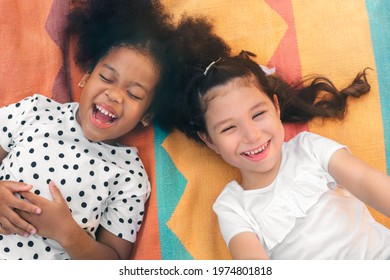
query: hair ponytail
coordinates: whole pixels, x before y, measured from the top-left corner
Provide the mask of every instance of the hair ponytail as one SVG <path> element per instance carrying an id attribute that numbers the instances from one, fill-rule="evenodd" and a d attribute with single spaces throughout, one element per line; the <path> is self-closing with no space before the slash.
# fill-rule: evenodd
<path id="1" fill-rule="evenodd" d="M 367 81 L 367 73 L 368 67 L 358 74 L 349 86 L 339 91 L 329 79 L 320 76 L 312 79 L 311 83 L 307 86 L 303 86 L 304 83 L 308 82 L 308 78 L 297 85 L 291 86 L 278 77 L 269 77 L 273 85 L 275 93 L 278 96 L 281 113 L 281 120 L 285 123 L 305 123 L 316 117 L 343 119 L 345 115 L 347 107 L 347 101 L 348 97 L 358 98 L 370 91 L 370 86 Z"/>

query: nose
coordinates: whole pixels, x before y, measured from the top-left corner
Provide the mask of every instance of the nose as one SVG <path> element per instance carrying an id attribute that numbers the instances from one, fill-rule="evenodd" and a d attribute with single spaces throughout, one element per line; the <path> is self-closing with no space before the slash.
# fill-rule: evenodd
<path id="1" fill-rule="evenodd" d="M 105 92 L 106 97 L 107 95 L 108 100 L 112 102 L 121 103 L 123 102 L 124 94 L 125 94 L 124 91 L 119 88 L 115 88 L 117 87 L 109 89 L 108 88 Z"/>
<path id="2" fill-rule="evenodd" d="M 245 144 L 246 143 L 254 143 L 258 141 L 261 135 L 261 130 L 256 124 L 253 120 L 248 120 L 250 121 L 246 121 L 242 126 L 242 130 L 241 128 L 242 134 L 242 138 Z"/>

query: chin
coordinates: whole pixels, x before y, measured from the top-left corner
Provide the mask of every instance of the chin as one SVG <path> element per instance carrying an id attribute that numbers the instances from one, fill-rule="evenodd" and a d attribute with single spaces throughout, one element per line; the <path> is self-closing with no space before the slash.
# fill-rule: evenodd
<path id="1" fill-rule="evenodd" d="M 93 135 L 84 132 L 84 137 L 90 141 L 95 142 L 103 142 L 106 140 L 102 138 L 97 136 L 98 135 L 91 134 Z"/>

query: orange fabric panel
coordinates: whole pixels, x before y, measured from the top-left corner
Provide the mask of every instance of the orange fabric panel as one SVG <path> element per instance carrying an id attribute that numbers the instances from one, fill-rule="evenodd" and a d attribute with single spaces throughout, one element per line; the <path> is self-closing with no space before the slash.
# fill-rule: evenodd
<path id="1" fill-rule="evenodd" d="M 19 0 L 17 1 L 1 1 L 0 18 L 0 37 L 2 41 L 0 45 L 0 58 L 1 66 L 0 78 L 2 82 L 2 91 L 0 105 L 3 105 L 17 101 L 35 93 L 39 93 L 51 97 L 52 91 L 53 83 L 62 63 L 62 56 L 61 51 L 55 43 L 51 39 L 45 29 L 45 25 L 52 3 L 51 1 L 45 1 L 37 0 L 25 1 Z"/>
<path id="2" fill-rule="evenodd" d="M 151 185 L 151 194 L 147 204 L 147 208 L 141 229 L 137 237 L 135 254 L 132 258 L 144 260 L 156 260 L 161 259 L 160 248 L 160 244 L 158 224 L 158 211 L 157 206 L 155 166 L 154 139 L 154 131 L 152 125 L 144 129 L 141 128 L 122 138 L 121 143 L 130 146 L 138 147 L 140 157 L 148 174 Z"/>

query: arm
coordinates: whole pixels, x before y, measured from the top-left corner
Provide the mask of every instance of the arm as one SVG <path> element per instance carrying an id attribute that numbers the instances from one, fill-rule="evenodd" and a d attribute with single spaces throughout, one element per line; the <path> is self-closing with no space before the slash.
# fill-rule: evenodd
<path id="1" fill-rule="evenodd" d="M 32 187 L 29 185 L 24 183 L 11 181 L 0 181 L 0 223 L 1 225 L 0 230 L 0 234 L 10 234 L 14 233 L 23 236 L 27 236 L 30 234 L 35 234 L 36 230 L 33 226 L 26 221 L 21 218 L 13 209 L 18 209 L 26 212 L 31 213 L 39 214 L 41 211 L 38 207 L 32 204 L 15 197 L 14 193 L 25 191 L 29 191 Z M 7 152 L 0 146 L 0 162 L 7 156 Z"/>
<path id="2" fill-rule="evenodd" d="M 25 198 L 37 205 L 42 209 L 42 213 L 38 216 L 23 212 L 19 212 L 22 217 L 37 227 L 38 234 L 57 241 L 73 259 L 129 259 L 132 253 L 133 243 L 127 241 L 121 238 L 116 236 L 100 226 L 97 233 L 97 239 L 95 240 L 80 227 L 73 218 L 66 203 L 59 190 L 52 182 L 49 186 L 53 198 L 53 202 L 30 192 L 22 193 Z"/>
<path id="3" fill-rule="evenodd" d="M 365 203 L 376 209 L 390 218 L 390 177 L 376 169 L 373 168 L 364 162 L 350 154 L 346 149 L 340 149 L 334 153 L 329 162 L 329 173 L 335 178 L 338 183 L 348 189 L 352 194 Z"/>
<path id="4" fill-rule="evenodd" d="M 75 222 L 75 228 L 69 231 L 71 235 L 63 236 L 65 237 L 60 243 L 71 257 L 73 259 L 85 260 L 89 259 L 102 259 L 100 260 L 116 259 L 129 260 L 132 253 L 133 245 L 134 244 L 116 236 L 100 226 L 97 235 L 97 239 L 95 240 L 90 236 L 79 226 Z"/>
<path id="5" fill-rule="evenodd" d="M 2 162 L 5 157 L 6 157 L 8 153 L 0 146 L 0 161 Z"/>
<path id="6" fill-rule="evenodd" d="M 260 243 L 256 235 L 252 232 L 243 232 L 238 234 L 231 239 L 229 243 L 229 249 L 232 259 L 239 260 L 247 260 L 251 259 L 264 260 L 268 260 L 269 258 L 266 252 Z"/>

